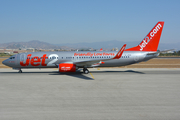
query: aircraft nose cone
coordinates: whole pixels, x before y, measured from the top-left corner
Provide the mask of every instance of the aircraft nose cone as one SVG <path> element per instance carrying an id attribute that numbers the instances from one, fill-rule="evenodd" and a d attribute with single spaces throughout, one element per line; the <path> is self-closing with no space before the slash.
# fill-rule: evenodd
<path id="1" fill-rule="evenodd" d="M 2 63 L 2 64 L 7 65 L 7 60 L 4 60 Z"/>

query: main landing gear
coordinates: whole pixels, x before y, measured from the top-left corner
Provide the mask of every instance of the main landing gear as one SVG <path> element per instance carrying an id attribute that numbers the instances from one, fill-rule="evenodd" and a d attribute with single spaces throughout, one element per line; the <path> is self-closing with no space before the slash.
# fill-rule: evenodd
<path id="1" fill-rule="evenodd" d="M 90 71 L 86 68 L 83 68 L 83 73 L 88 74 L 89 72 Z"/>

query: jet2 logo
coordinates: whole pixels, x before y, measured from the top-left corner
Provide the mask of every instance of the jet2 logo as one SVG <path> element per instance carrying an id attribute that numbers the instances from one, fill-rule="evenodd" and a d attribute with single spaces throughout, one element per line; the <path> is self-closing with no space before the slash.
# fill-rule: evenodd
<path id="1" fill-rule="evenodd" d="M 160 23 L 154 28 L 156 29 L 153 29 L 153 30 L 150 34 L 151 37 L 155 37 L 154 36 L 160 29 L 162 27 Z"/>
<path id="2" fill-rule="evenodd" d="M 146 48 L 146 46 L 149 42 L 150 40 L 148 36 L 146 36 L 143 41 L 142 44 L 138 45 L 142 48 L 140 50 L 142 51 L 145 46 Z"/>
<path id="3" fill-rule="evenodd" d="M 141 49 L 140 48 L 141 52 L 145 46 L 146 48 L 146 46 L 154 36 L 160 29 L 162 26 L 160 23 L 151 31 L 153 32 L 150 32 L 150 38 L 147 36 L 146 36 L 140 45 L 139 45 Z"/>
<path id="4" fill-rule="evenodd" d="M 38 56 L 36 56 L 31 58 L 31 56 L 32 54 L 29 54 L 27 56 L 26 62 L 24 64 L 23 61 L 20 61 L 20 64 L 21 66 L 28 66 L 30 63 L 32 66 L 39 66 L 41 64 L 42 66 L 47 66 L 47 64 L 45 64 L 45 58 L 48 58 L 46 57 L 46 54 L 44 54 L 41 58 L 41 59 L 38 58 Z M 38 59 L 37 59 L 38 58 Z"/>
<path id="5" fill-rule="evenodd" d="M 25 64 L 24 61 L 20 61 L 20 65 L 23 66 L 30 66 L 28 65 L 35 66 L 40 66 L 38 65 L 45 66 L 51 66 L 56 64 L 54 64 L 58 59 L 58 55 L 56 54 L 52 54 L 47 57 L 47 55 L 45 54 L 41 57 L 36 56 L 32 57 L 31 58 L 32 54 L 28 54 L 27 57 L 26 62 L 25 60 Z M 49 63 L 46 64 L 46 60 L 47 60 L 48 60 L 47 62 Z M 48 59 L 49 57 L 51 59 L 49 60 Z"/>

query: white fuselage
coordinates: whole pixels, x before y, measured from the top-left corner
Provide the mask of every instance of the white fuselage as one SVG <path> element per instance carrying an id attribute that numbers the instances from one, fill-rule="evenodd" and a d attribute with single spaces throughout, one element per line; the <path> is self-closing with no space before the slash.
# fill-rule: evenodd
<path id="1" fill-rule="evenodd" d="M 149 60 L 150 59 L 158 56 L 158 54 L 151 55 L 147 55 L 148 53 L 152 53 L 151 52 L 133 51 L 124 51 L 124 52 L 121 57 L 122 58 L 116 59 L 112 59 L 117 53 L 117 51 L 87 51 L 83 52 L 79 51 L 80 52 L 75 51 L 73 52 L 37 52 L 25 53 L 17 54 L 12 56 L 8 59 L 2 62 L 4 64 L 13 68 L 19 68 L 17 69 L 26 68 L 57 68 L 59 63 L 68 63 L 77 64 L 75 65 L 79 68 L 87 67 L 112 67 L 123 66 L 132 64 L 140 62 Z M 95 60 L 99 61 L 103 61 L 103 65 L 101 62 L 93 63 L 90 62 Z"/>

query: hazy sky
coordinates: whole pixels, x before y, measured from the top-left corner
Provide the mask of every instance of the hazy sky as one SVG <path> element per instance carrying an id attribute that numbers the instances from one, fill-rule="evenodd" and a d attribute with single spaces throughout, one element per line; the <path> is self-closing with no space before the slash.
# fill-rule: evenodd
<path id="1" fill-rule="evenodd" d="M 34 40 L 38 40 L 55 44 L 67 43 L 86 42 L 107 41 L 111 40 L 126 41 L 141 41 L 145 36 L 152 28 L 158 21 L 165 21 L 165 23 L 161 39 L 161 43 L 179 42 L 180 34 L 180 0 L 114 0 L 0 0 L 0 43 L 13 42 L 17 41 L 17 42 Z"/>

